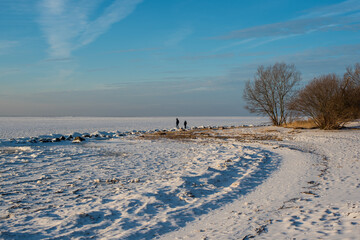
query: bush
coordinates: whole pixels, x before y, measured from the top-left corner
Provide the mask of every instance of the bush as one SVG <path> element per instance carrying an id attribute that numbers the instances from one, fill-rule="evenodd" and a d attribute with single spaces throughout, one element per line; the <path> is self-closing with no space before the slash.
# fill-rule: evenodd
<path id="1" fill-rule="evenodd" d="M 345 77 L 342 79 L 333 73 L 315 78 L 292 99 L 289 105 L 289 109 L 305 116 L 311 117 L 317 126 L 322 129 L 337 129 L 342 127 L 345 123 L 355 119 L 360 115 L 359 87 L 354 82 Z"/>
<path id="2" fill-rule="evenodd" d="M 351 66 L 347 67 L 346 72 L 344 76 L 344 79 L 351 81 L 354 84 L 358 86 L 360 86 L 360 63 L 356 63 L 353 68 L 353 66 Z"/>
<path id="3" fill-rule="evenodd" d="M 360 118 L 360 63 L 355 63 L 354 67 L 350 66 L 348 67 L 346 72 L 344 75 L 344 81 L 349 84 L 349 92 L 350 90 L 349 96 L 349 100 L 348 100 L 352 106 L 353 110 L 354 115 L 355 114 L 354 118 Z"/>

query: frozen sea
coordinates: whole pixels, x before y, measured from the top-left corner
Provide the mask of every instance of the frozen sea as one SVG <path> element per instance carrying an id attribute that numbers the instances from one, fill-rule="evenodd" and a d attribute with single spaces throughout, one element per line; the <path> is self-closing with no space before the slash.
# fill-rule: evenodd
<path id="1" fill-rule="evenodd" d="M 166 129 L 175 127 L 175 117 L 140 117 L 134 118 L 116 117 L 112 118 L 90 117 L 0 117 L 0 139 L 27 137 L 35 137 L 39 135 L 60 134 L 69 134 L 73 132 L 89 132 L 89 133 L 97 131 L 122 131 L 143 130 Z M 225 126 L 249 124 L 255 125 L 260 124 L 267 123 L 268 119 L 261 117 L 179 117 L 180 123 L 181 125 L 186 119 L 189 127 L 194 126 L 211 126 L 218 125 Z"/>

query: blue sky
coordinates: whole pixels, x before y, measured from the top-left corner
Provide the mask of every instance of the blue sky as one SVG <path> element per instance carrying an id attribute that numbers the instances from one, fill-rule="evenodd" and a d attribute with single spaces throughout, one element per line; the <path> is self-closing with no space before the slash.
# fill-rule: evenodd
<path id="1" fill-rule="evenodd" d="M 262 0 L 252 1 L 230 0 L 32 0 L 0 0 L 0 116 L 231 116 L 250 115 L 243 107 L 242 91 L 245 80 L 252 79 L 258 66 L 283 62 L 295 65 L 302 74 L 304 83 L 321 74 L 334 73 L 343 74 L 346 67 L 360 61 L 360 0 L 337 1 L 333 0 Z"/>

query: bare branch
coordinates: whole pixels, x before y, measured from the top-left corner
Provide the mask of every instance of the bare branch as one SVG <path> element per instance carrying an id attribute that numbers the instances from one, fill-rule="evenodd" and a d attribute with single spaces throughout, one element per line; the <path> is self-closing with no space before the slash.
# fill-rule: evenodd
<path id="1" fill-rule="evenodd" d="M 295 98 L 290 102 L 289 107 L 291 110 L 299 112 L 306 116 L 311 117 L 318 126 L 322 129 L 336 129 L 342 127 L 347 122 L 355 119 L 360 116 L 360 86 L 358 86 L 345 74 L 343 79 L 334 74 L 329 74 L 315 78 L 303 89 L 299 92 Z"/>
<path id="2" fill-rule="evenodd" d="M 295 86 L 301 79 L 300 74 L 296 69 L 294 65 L 288 65 L 284 63 L 277 63 L 269 67 L 259 66 L 255 75 L 253 82 L 248 81 L 246 84 L 243 96 L 247 103 L 246 108 L 251 112 L 269 116 L 274 125 L 280 125 L 286 123 L 288 114 L 287 111 L 287 105 L 294 93 L 293 91 Z"/>

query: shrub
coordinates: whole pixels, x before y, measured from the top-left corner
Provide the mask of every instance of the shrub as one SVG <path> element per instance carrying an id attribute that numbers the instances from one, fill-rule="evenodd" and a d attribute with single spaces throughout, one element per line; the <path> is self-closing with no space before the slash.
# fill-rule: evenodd
<path id="1" fill-rule="evenodd" d="M 305 116 L 311 117 L 317 126 L 322 129 L 337 129 L 342 127 L 345 123 L 354 119 L 359 115 L 359 92 L 359 88 L 351 81 L 347 78 L 341 78 L 334 74 L 329 74 L 315 78 L 293 98 L 289 105 L 289 109 L 290 109 Z"/>
<path id="2" fill-rule="evenodd" d="M 351 66 L 347 67 L 346 72 L 344 75 L 344 79 L 351 81 L 354 84 L 358 86 L 360 86 L 360 63 L 357 63 L 353 66 Z"/>
<path id="3" fill-rule="evenodd" d="M 344 75 L 344 82 L 348 84 L 349 86 L 348 102 L 350 103 L 353 110 L 352 110 L 354 114 L 354 118 L 360 118 L 360 63 L 356 63 L 353 68 L 352 66 L 347 67 L 346 72 Z"/>

